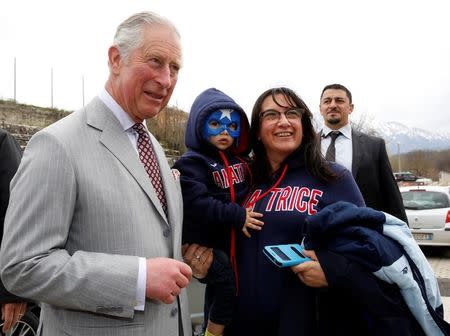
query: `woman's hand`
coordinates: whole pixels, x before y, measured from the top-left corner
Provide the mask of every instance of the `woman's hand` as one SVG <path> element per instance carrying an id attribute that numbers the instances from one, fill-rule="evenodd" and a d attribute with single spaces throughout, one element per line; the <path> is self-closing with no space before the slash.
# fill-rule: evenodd
<path id="1" fill-rule="evenodd" d="M 302 253 L 312 259 L 312 261 L 308 261 L 291 267 L 292 271 L 297 274 L 301 281 L 307 286 L 317 288 L 328 287 L 328 283 L 326 279 L 325 275 L 314 251 L 312 250 L 304 250 Z"/>
<path id="2" fill-rule="evenodd" d="M 184 261 L 191 267 L 193 274 L 194 278 L 200 279 L 205 278 L 207 274 L 213 260 L 212 248 L 210 248 L 196 244 L 184 244 L 182 247 L 182 253 Z"/>
<path id="3" fill-rule="evenodd" d="M 257 218 L 261 218 L 264 216 L 260 213 L 251 211 L 251 209 L 250 208 L 246 208 L 246 220 L 242 229 L 243 232 L 246 237 L 250 238 L 251 236 L 248 230 L 249 229 L 258 230 L 258 231 L 262 229 L 262 227 L 264 224 L 263 222 L 257 219 Z"/>

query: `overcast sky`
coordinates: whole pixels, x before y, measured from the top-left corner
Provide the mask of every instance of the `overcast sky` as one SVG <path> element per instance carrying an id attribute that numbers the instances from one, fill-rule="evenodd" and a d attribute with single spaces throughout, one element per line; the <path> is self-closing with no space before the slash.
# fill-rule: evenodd
<path id="1" fill-rule="evenodd" d="M 230 95 L 249 113 L 257 96 L 271 86 L 286 85 L 297 91 L 313 112 L 318 112 L 319 96 L 324 85 L 337 82 L 346 85 L 354 94 L 355 116 L 364 114 L 385 121 L 398 121 L 407 125 L 433 130 L 446 131 L 450 123 L 450 21 L 448 17 L 447 1 L 387 0 L 372 1 L 358 0 L 275 0 L 233 0 L 221 1 L 207 0 L 115 1 L 79 0 L 75 1 L 25 0 L 0 0 L 0 98 L 9 99 L 14 97 L 13 72 L 14 56 L 17 63 L 17 76 L 16 97 L 19 102 L 43 106 L 51 106 L 51 69 L 53 69 L 53 106 L 73 110 L 82 106 L 82 80 L 84 76 L 84 95 L 86 103 L 99 92 L 107 77 L 107 51 L 118 24 L 136 11 L 152 10 L 170 19 L 178 28 L 182 36 L 184 63 L 177 86 L 169 104 L 188 111 L 195 97 L 206 88 L 215 87 Z"/>

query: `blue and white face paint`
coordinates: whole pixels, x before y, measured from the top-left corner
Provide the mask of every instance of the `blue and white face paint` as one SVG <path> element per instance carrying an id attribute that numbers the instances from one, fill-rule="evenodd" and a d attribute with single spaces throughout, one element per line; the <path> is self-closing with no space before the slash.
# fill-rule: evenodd
<path id="1" fill-rule="evenodd" d="M 221 109 L 213 112 L 207 117 L 203 126 L 202 131 L 202 135 L 204 139 L 209 140 L 210 136 L 216 136 L 220 134 L 225 131 L 230 135 L 233 139 L 238 140 L 240 133 L 240 117 L 239 113 L 231 109 Z"/>

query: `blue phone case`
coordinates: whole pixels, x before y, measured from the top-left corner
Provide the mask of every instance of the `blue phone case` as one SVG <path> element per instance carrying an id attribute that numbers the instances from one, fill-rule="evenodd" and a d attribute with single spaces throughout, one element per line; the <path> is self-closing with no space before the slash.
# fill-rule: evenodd
<path id="1" fill-rule="evenodd" d="M 307 257 L 303 254 L 303 247 L 298 244 L 283 244 L 281 245 L 269 245 L 264 247 L 263 252 L 276 266 L 281 267 L 287 267 L 299 264 L 306 261 L 311 261 L 311 259 Z"/>

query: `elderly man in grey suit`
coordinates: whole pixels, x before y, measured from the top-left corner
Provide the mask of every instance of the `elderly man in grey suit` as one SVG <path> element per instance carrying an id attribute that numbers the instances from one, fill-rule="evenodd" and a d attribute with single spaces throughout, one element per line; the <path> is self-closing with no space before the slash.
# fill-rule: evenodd
<path id="1" fill-rule="evenodd" d="M 157 141 L 147 130 L 144 121 L 154 116 L 166 106 L 176 84 L 182 58 L 179 33 L 168 20 L 150 12 L 143 12 L 131 16 L 118 26 L 112 47 L 108 50 L 109 77 L 103 91 L 86 106 L 34 135 L 28 144 L 18 171 L 12 182 L 12 192 L 5 222 L 5 230 L 0 257 L 1 276 L 7 288 L 16 295 L 42 302 L 40 334 L 49 336 L 78 335 L 113 336 L 118 335 L 191 335 L 186 288 L 192 276 L 192 269 L 182 261 L 181 249 L 182 202 L 179 183 L 171 172 L 161 147 Z"/>
<path id="2" fill-rule="evenodd" d="M 367 206 L 390 214 L 408 223 L 400 192 L 395 180 L 387 154 L 384 140 L 378 137 L 368 135 L 352 128 L 349 121 L 349 116 L 353 111 L 354 107 L 351 92 L 344 86 L 340 84 L 331 84 L 324 87 L 320 100 L 320 111 L 324 121 L 324 126 L 321 132 L 321 140 L 322 152 L 328 160 L 334 161 L 344 166 L 351 171 L 360 190 Z"/>

